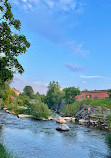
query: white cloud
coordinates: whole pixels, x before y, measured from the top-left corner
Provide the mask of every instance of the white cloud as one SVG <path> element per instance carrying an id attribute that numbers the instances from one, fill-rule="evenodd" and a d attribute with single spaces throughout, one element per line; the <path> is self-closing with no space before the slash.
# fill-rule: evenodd
<path id="1" fill-rule="evenodd" d="M 59 0 L 59 3 L 57 3 L 57 6 L 61 9 L 65 11 L 75 10 L 77 4 L 75 0 Z"/>
<path id="2" fill-rule="evenodd" d="M 26 0 L 22 0 L 22 2 L 26 3 L 28 1 Z"/>
<path id="3" fill-rule="evenodd" d="M 55 2 L 50 0 L 45 0 L 45 2 L 48 6 L 50 8 L 54 8 L 55 4 Z"/>
<path id="4" fill-rule="evenodd" d="M 88 79 L 97 78 L 106 78 L 103 76 L 86 76 L 82 75 L 79 77 Z"/>
<path id="5" fill-rule="evenodd" d="M 26 80 L 25 80 L 22 78 L 18 77 L 14 77 L 13 82 L 11 84 L 11 88 L 14 88 L 12 87 L 16 88 L 16 89 L 21 91 L 22 92 L 25 86 L 29 85 L 32 86 L 33 89 L 35 93 L 38 92 L 41 94 L 46 94 L 47 90 L 48 83 L 45 83 L 40 81 L 30 82 Z"/>
<path id="6" fill-rule="evenodd" d="M 82 43 L 78 44 L 77 44 L 73 41 L 68 41 L 66 44 L 69 49 L 72 53 L 73 55 L 77 55 L 84 56 L 89 53 L 88 52 L 88 51 L 83 49 L 84 45 Z"/>
<path id="7" fill-rule="evenodd" d="M 73 64 L 69 63 L 70 64 L 65 64 L 66 67 L 72 71 L 75 72 L 83 71 L 85 69 L 81 67 L 80 68 L 77 64 Z"/>
<path id="8" fill-rule="evenodd" d="M 88 82 L 84 81 L 81 81 L 82 84 L 86 84 Z"/>
<path id="9" fill-rule="evenodd" d="M 76 13 L 80 13 L 81 9 L 84 5 L 84 3 L 82 1 L 81 3 L 77 0 L 21 0 L 21 2 L 20 1 L 18 0 L 11 0 L 14 4 L 18 4 L 19 2 L 25 3 L 27 6 L 28 2 L 30 5 L 36 4 L 40 7 L 45 6 L 43 7 L 48 7 L 49 9 L 53 9 L 53 11 L 57 11 L 60 10 L 66 12 L 71 11 L 75 11 Z M 34 9 L 35 7 L 37 5 L 34 5 Z M 81 5 L 82 3 L 83 5 Z"/>

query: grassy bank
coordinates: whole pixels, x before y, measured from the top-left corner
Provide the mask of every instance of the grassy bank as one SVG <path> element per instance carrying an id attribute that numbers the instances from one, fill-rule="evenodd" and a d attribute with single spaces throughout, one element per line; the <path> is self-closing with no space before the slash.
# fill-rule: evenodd
<path id="1" fill-rule="evenodd" d="M 91 98 L 89 99 L 81 100 L 77 101 L 72 104 L 64 105 L 66 106 L 62 109 L 61 113 L 66 116 L 74 116 L 77 111 L 79 110 L 80 106 L 88 106 L 93 107 L 97 109 L 98 109 L 98 112 L 99 110 L 101 114 L 101 108 L 106 109 L 111 109 L 111 99 L 95 99 Z"/>
<path id="2" fill-rule="evenodd" d="M 89 105 L 95 107 L 101 107 L 105 109 L 111 109 L 111 99 L 96 99 L 91 98 L 87 99 L 79 101 L 80 103 L 80 105 Z"/>
<path id="3" fill-rule="evenodd" d="M 0 158 L 13 158 L 13 156 L 9 153 L 7 151 L 3 145 L 1 143 L 0 145 Z"/>

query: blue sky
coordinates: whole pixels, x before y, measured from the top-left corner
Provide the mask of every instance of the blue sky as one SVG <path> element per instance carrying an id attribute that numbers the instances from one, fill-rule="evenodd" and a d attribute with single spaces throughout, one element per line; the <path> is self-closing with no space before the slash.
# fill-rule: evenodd
<path id="1" fill-rule="evenodd" d="M 111 0 L 58 0 L 10 0 L 9 2 L 11 3 L 13 12 L 15 17 L 21 21 L 22 25 L 20 33 L 26 35 L 27 38 L 31 45 L 26 54 L 24 54 L 18 58 L 20 63 L 22 64 L 25 70 L 22 76 L 16 74 L 12 86 L 22 91 L 25 85 L 31 85 L 35 92 L 46 93 L 47 89 L 47 86 L 50 81 L 58 81 L 62 88 L 72 86 L 78 87 L 79 86 L 81 90 L 88 89 L 88 90 L 101 89 L 107 89 L 111 88 L 111 73 L 110 75 L 111 66 L 110 62 L 111 56 L 111 43 Z"/>

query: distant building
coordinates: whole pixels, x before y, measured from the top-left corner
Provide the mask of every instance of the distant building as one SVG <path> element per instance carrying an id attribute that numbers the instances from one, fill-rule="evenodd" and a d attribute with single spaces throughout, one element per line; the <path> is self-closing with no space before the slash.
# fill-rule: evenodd
<path id="1" fill-rule="evenodd" d="M 79 95 L 75 98 L 78 100 L 82 100 L 88 98 L 93 98 L 104 99 L 108 99 L 109 98 L 108 91 L 106 90 L 96 90 L 92 91 L 81 91 L 80 95 Z"/>
<path id="2" fill-rule="evenodd" d="M 21 92 L 15 89 L 12 89 L 13 93 L 14 91 L 16 95 L 19 95 L 20 93 Z"/>
<path id="3" fill-rule="evenodd" d="M 16 102 L 16 99 L 12 96 L 8 96 L 11 98 L 12 102 Z"/>

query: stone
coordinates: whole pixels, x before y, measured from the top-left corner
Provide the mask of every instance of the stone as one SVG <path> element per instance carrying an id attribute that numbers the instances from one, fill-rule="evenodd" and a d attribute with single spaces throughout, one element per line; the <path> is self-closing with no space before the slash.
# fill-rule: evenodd
<path id="1" fill-rule="evenodd" d="M 58 117 L 56 122 L 59 123 L 66 123 L 66 121 L 60 116 Z"/>
<path id="2" fill-rule="evenodd" d="M 48 120 L 56 120 L 58 119 L 51 116 L 50 117 L 49 115 Z"/>
<path id="3" fill-rule="evenodd" d="M 72 117 L 71 120 L 74 124 L 76 120 L 76 118 Z"/>
<path id="4" fill-rule="evenodd" d="M 79 122 L 79 124 L 84 125 L 86 121 L 84 119 L 80 119 Z"/>
<path id="5" fill-rule="evenodd" d="M 67 121 L 71 121 L 73 119 L 70 117 L 63 117 L 63 119 Z"/>
<path id="6" fill-rule="evenodd" d="M 32 116 L 31 115 L 19 114 L 16 116 L 19 118 L 31 118 Z"/>
<path id="7" fill-rule="evenodd" d="M 65 124 L 63 124 L 59 125 L 56 129 L 56 130 L 61 131 L 69 131 L 69 127 Z"/>

